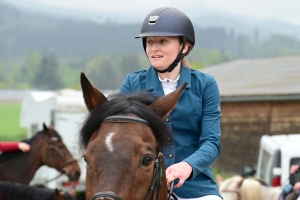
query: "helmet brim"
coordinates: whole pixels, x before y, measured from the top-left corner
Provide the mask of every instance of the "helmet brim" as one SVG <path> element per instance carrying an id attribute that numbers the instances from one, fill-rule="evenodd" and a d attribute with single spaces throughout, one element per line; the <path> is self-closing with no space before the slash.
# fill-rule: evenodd
<path id="1" fill-rule="evenodd" d="M 183 37 L 184 36 L 180 33 L 174 33 L 162 32 L 164 33 L 160 32 L 152 32 L 150 33 L 143 33 L 137 36 L 135 36 L 135 38 L 139 38 L 150 37 L 159 37 L 159 36 L 163 37 L 161 36 L 166 37 L 172 37 L 176 36 L 181 37 L 179 36 Z"/>

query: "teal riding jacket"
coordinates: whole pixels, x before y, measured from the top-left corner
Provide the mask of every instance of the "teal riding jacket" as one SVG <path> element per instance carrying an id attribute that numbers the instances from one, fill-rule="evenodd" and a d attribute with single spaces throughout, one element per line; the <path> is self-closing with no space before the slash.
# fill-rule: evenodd
<path id="1" fill-rule="evenodd" d="M 220 96 L 217 84 L 213 77 L 199 71 L 182 66 L 180 72 L 180 76 L 177 87 L 181 86 L 185 82 L 189 82 L 177 105 L 166 120 L 172 135 L 164 146 L 164 154 L 166 167 L 179 162 L 184 161 L 188 163 L 192 166 L 192 172 L 190 176 L 180 188 L 174 190 L 175 194 L 182 198 L 195 198 L 210 195 L 214 195 L 221 196 L 210 166 L 215 159 L 220 155 L 220 137 L 221 133 L 220 124 L 221 111 L 220 104 Z M 127 75 L 120 88 L 120 93 L 128 94 L 133 92 L 144 91 L 148 91 L 153 93 L 160 97 L 164 96 L 164 92 L 155 69 L 152 66 L 147 70 L 138 71 Z"/>

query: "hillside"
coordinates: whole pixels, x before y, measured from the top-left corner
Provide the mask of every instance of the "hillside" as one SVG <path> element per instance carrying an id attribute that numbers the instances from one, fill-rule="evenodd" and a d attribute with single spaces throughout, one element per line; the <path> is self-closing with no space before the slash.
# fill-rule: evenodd
<path id="1" fill-rule="evenodd" d="M 99 22 L 56 16 L 39 12 L 29 12 L 0 1 L 0 88 L 31 89 L 29 88 L 42 89 L 79 88 L 78 75 L 83 71 L 90 77 L 97 87 L 105 89 L 117 89 L 122 82 L 126 74 L 133 71 L 147 68 L 149 63 L 143 51 L 141 40 L 133 37 L 139 34 L 141 24 L 118 23 L 108 20 Z M 222 27 L 204 26 L 195 25 L 196 45 L 188 57 L 189 62 L 197 69 L 232 60 L 243 58 L 272 57 L 300 54 L 300 43 L 297 38 L 282 34 L 274 34 L 262 35 L 259 29 L 248 30 L 247 34 L 242 34 L 234 29 Z"/>
<path id="2" fill-rule="evenodd" d="M 133 38 L 139 33 L 140 28 L 140 24 L 120 24 L 108 21 L 101 24 L 94 22 L 68 18 L 59 18 L 48 15 L 43 15 L 40 13 L 24 13 L 20 10 L 3 2 L 0 2 L 0 20 L 1 24 L 0 29 L 0 55 L 6 59 L 12 59 L 16 57 L 25 57 L 31 52 L 40 52 L 44 50 L 50 51 L 60 58 L 66 58 L 75 57 L 85 59 L 94 56 L 132 52 L 137 53 L 143 53 L 141 41 Z M 289 53 L 299 53 L 300 48 L 296 38 L 286 36 L 282 37 L 275 36 L 276 41 L 279 40 L 280 45 L 275 52 L 268 52 L 264 49 L 265 53 L 258 52 L 262 47 L 256 49 L 253 45 L 262 45 L 272 39 L 272 36 L 266 39 L 262 40 L 258 30 L 254 29 L 247 34 L 242 35 L 233 30 L 229 30 L 225 28 L 211 27 L 203 28 L 195 25 L 196 39 L 196 47 L 212 50 L 223 51 L 235 57 L 245 57 L 262 55 L 269 56 L 273 53 L 274 55 L 284 53 L 279 51 L 281 47 L 286 48 L 286 46 L 290 48 Z M 289 46 L 292 42 L 297 45 Z"/>

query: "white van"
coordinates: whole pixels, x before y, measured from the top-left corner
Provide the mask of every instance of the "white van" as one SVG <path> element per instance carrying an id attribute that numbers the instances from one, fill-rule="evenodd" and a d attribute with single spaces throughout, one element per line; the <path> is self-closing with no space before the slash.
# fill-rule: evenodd
<path id="1" fill-rule="evenodd" d="M 289 182 L 290 168 L 291 165 L 296 164 L 300 165 L 300 134 L 287 134 L 285 135 L 272 135 L 274 136 L 264 135 L 261 137 L 260 144 L 257 167 L 256 168 L 256 177 L 264 180 L 270 185 L 275 186 L 284 185 Z"/>

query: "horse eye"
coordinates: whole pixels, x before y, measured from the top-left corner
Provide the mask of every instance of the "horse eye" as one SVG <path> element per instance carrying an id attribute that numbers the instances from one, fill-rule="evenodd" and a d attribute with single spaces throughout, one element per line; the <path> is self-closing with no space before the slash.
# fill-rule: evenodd
<path id="1" fill-rule="evenodd" d="M 153 161 L 153 157 L 149 156 L 147 156 L 143 159 L 142 164 L 142 165 L 147 166 L 151 165 L 152 161 Z"/>

